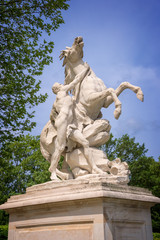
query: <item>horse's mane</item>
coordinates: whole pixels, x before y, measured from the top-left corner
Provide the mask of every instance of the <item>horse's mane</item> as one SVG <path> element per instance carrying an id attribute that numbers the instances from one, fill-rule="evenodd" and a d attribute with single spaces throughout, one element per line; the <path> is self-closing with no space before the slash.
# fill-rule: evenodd
<path id="1" fill-rule="evenodd" d="M 64 84 L 66 85 L 73 81 L 73 80 L 75 77 L 76 76 L 74 72 L 71 68 L 71 67 L 66 64 L 65 65 L 65 77 Z"/>
<path id="2" fill-rule="evenodd" d="M 63 65 L 61 66 L 65 66 L 65 79 L 64 83 L 65 85 L 70 83 L 71 82 L 72 82 L 76 75 L 75 74 L 71 66 L 72 59 L 71 61 L 72 54 L 75 54 L 76 51 L 80 56 L 78 57 L 83 58 L 83 49 L 82 51 L 83 45 L 83 39 L 82 37 L 79 37 L 75 38 L 74 42 L 72 46 L 73 47 L 66 47 L 66 49 L 62 51 L 61 50 L 60 59 L 61 61 L 63 58 Z M 80 49 L 80 53 L 79 51 Z"/>

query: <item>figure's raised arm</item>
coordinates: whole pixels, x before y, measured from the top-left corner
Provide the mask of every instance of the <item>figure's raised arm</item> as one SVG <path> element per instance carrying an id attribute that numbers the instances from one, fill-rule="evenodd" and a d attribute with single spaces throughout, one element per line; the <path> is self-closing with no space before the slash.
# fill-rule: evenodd
<path id="1" fill-rule="evenodd" d="M 85 62 L 84 70 L 78 74 L 77 74 L 75 78 L 70 84 L 66 85 L 63 86 L 63 90 L 68 91 L 72 90 L 75 86 L 83 80 L 89 71 L 90 69 L 89 65 L 86 63 Z"/>

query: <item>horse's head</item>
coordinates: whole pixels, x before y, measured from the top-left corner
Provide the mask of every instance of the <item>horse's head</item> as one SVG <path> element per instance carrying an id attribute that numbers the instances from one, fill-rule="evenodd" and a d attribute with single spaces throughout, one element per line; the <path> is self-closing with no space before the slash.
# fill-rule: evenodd
<path id="1" fill-rule="evenodd" d="M 83 56 L 83 45 L 84 47 L 83 38 L 81 37 L 76 37 L 72 46 L 73 47 L 66 47 L 66 49 L 62 51 L 61 52 L 60 56 L 60 60 L 64 59 L 63 62 L 63 66 L 65 66 L 65 79 L 64 84 L 69 84 L 75 77 L 75 72 L 73 70 L 73 65 L 77 63 L 81 60 L 82 60 Z"/>
<path id="2" fill-rule="evenodd" d="M 63 65 L 63 66 L 66 65 L 67 62 L 70 62 L 72 65 L 72 63 L 76 63 L 78 61 L 83 58 L 83 45 L 84 47 L 83 38 L 81 37 L 76 37 L 72 46 L 73 47 L 66 47 L 66 49 L 62 51 L 61 52 L 60 56 L 60 60 L 64 58 Z"/>

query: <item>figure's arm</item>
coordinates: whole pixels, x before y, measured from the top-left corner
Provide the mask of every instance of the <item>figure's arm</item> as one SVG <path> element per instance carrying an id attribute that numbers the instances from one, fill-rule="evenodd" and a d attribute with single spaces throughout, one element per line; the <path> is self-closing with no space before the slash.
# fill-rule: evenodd
<path id="1" fill-rule="evenodd" d="M 90 68 L 88 64 L 86 62 L 85 64 L 85 68 L 84 66 L 85 69 L 83 71 L 76 75 L 75 79 L 70 83 L 71 84 L 65 85 L 63 86 L 63 90 L 68 91 L 72 90 L 76 85 L 82 81 L 88 72 Z"/>

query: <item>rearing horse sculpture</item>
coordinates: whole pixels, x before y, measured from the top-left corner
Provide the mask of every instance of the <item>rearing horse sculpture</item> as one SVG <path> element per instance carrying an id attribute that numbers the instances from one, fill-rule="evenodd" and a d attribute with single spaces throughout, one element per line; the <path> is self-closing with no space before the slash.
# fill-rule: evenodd
<path id="1" fill-rule="evenodd" d="M 82 133 L 89 143 L 89 147 L 95 147 L 99 146 L 103 144 L 109 140 L 109 132 L 111 127 L 108 121 L 100 118 L 102 117 L 101 110 L 102 107 L 107 108 L 110 104 L 115 103 L 115 108 L 114 115 L 117 120 L 121 113 L 121 103 L 118 98 L 118 97 L 125 89 L 129 89 L 136 93 L 138 99 L 143 101 L 143 93 L 141 88 L 133 85 L 128 82 L 124 82 L 116 89 L 106 87 L 102 80 L 98 78 L 95 74 L 91 68 L 89 72 L 80 83 L 78 83 L 72 91 L 73 99 L 75 103 L 74 112 L 74 122 L 76 126 Z M 63 59 L 63 66 L 65 66 L 65 84 L 68 84 L 72 82 L 78 74 L 84 71 L 85 64 L 83 61 L 83 47 L 84 45 L 82 37 L 76 37 L 72 46 L 73 47 L 68 47 L 61 52 L 60 59 Z M 49 121 L 46 125 L 42 131 L 40 140 L 41 144 L 41 151 L 46 160 L 50 161 L 55 149 L 56 129 L 53 122 Z M 71 154 L 67 156 L 69 156 L 77 149 L 81 147 L 81 146 L 74 144 L 71 150 L 66 150 L 64 154 L 68 155 L 67 151 L 70 151 Z M 62 179 L 68 176 L 62 173 L 57 170 L 57 173 Z M 66 149 L 70 149 L 69 145 L 66 145 Z"/>
<path id="2" fill-rule="evenodd" d="M 121 104 L 117 97 L 126 89 L 129 89 L 136 93 L 138 99 L 143 101 L 143 93 L 140 87 L 135 86 L 129 83 L 130 82 L 125 82 L 121 83 L 119 87 L 115 90 L 110 88 L 108 89 L 110 93 L 107 96 L 104 94 L 107 88 L 101 79 L 96 76 L 92 69 L 89 75 L 87 75 L 81 83 L 77 85 L 72 93 L 75 99 L 76 103 L 76 107 L 75 111 L 77 114 L 77 116 L 81 116 L 81 124 L 86 125 L 90 124 L 87 122 L 88 118 L 92 119 L 94 122 L 93 132 L 95 127 L 97 119 L 101 118 L 101 109 L 102 107 L 106 108 L 115 101 L 115 108 L 114 115 L 117 120 L 121 113 Z M 61 52 L 60 59 L 64 59 L 63 62 L 63 66 L 65 66 L 65 84 L 71 83 L 76 75 L 84 69 L 84 63 L 82 59 L 83 57 L 83 47 L 84 45 L 82 37 L 76 37 L 72 46 L 73 47 L 68 47 Z M 102 142 L 98 144 L 103 144 L 105 139 L 103 138 Z M 86 132 L 84 127 L 84 133 Z M 96 133 L 97 136 L 100 133 Z"/>

